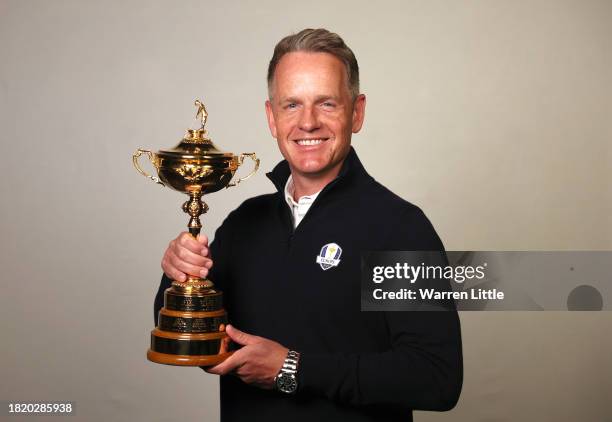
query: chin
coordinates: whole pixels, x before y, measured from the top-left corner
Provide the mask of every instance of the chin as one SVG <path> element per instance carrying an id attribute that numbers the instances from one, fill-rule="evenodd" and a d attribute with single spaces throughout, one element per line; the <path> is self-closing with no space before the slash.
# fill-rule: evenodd
<path id="1" fill-rule="evenodd" d="M 308 163 L 310 164 L 302 165 L 298 166 L 297 169 L 299 172 L 305 175 L 310 175 L 314 176 L 321 173 L 324 169 L 326 167 L 322 165 L 317 163 L 318 164 Z"/>

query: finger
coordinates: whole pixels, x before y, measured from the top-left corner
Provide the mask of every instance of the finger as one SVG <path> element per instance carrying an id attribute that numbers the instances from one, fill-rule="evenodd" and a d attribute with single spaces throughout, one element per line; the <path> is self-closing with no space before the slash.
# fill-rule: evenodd
<path id="1" fill-rule="evenodd" d="M 200 242 L 200 247 L 204 246 L 205 248 L 206 246 L 207 248 L 209 239 L 208 238 L 205 234 L 198 234 L 197 238 L 196 239 L 199 244 Z"/>
<path id="2" fill-rule="evenodd" d="M 210 257 L 209 248 L 205 246 L 206 247 L 203 247 L 199 253 L 203 256 L 208 257 Z"/>
<path id="3" fill-rule="evenodd" d="M 237 329 L 231 325 L 227 325 L 226 332 L 231 339 L 235 342 L 241 345 L 245 345 L 258 343 L 260 339 L 258 336 L 251 335 L 241 331 Z"/>
<path id="4" fill-rule="evenodd" d="M 193 252 L 199 254 L 204 246 L 199 242 L 190 234 L 186 232 L 182 232 L 179 236 L 174 242 L 172 249 L 174 250 L 178 247 L 181 246 L 188 249 Z"/>
<path id="5" fill-rule="evenodd" d="M 206 267 L 194 265 L 184 261 L 175 255 L 173 251 L 168 251 L 168 259 L 173 267 L 182 272 L 191 275 L 195 277 L 204 277 L 208 274 L 208 270 Z"/>
<path id="6" fill-rule="evenodd" d="M 214 374 L 221 375 L 225 375 L 233 371 L 241 366 L 245 363 L 245 354 L 240 352 L 244 349 L 240 349 L 234 353 L 224 361 L 214 367 L 208 368 L 207 372 Z"/>
<path id="7" fill-rule="evenodd" d="M 209 257 L 209 253 L 208 238 L 205 234 L 199 234 L 196 239 L 201 245 L 201 249 L 199 253 L 203 256 Z"/>
<path id="8" fill-rule="evenodd" d="M 223 374 L 218 374 L 214 372 L 211 371 L 211 367 L 204 368 L 203 366 L 204 371 L 210 374 L 217 375 L 221 375 Z M 231 371 L 226 374 L 223 375 L 227 375 L 232 376 L 239 378 L 241 377 L 235 372 L 237 371 Z"/>
<path id="9" fill-rule="evenodd" d="M 203 256 L 199 253 L 195 253 L 186 248 L 178 246 L 170 251 L 181 260 L 187 263 L 201 267 L 205 267 L 210 268 L 206 264 L 213 261 L 210 258 Z"/>
<path id="10" fill-rule="evenodd" d="M 186 278 L 186 274 L 182 272 L 176 268 L 171 264 L 167 258 L 162 259 L 162 268 L 164 272 L 170 279 L 180 281 L 184 281 Z"/>

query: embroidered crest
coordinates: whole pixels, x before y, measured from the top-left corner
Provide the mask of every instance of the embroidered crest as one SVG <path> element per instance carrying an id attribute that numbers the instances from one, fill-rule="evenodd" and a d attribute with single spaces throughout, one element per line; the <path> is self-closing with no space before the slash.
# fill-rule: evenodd
<path id="1" fill-rule="evenodd" d="M 319 254 L 316 258 L 316 262 L 320 265 L 323 270 L 327 270 L 330 268 L 338 266 L 342 252 L 342 248 L 338 244 L 334 243 L 330 243 L 323 246 Z"/>

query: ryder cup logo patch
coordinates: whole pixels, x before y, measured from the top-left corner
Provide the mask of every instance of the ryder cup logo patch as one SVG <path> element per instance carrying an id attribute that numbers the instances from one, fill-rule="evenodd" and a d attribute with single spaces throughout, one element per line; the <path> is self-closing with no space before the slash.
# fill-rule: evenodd
<path id="1" fill-rule="evenodd" d="M 327 270 L 330 268 L 338 266 L 342 252 L 342 248 L 335 243 L 330 243 L 323 246 L 319 254 L 316 258 L 316 262 L 320 265 L 323 270 Z"/>

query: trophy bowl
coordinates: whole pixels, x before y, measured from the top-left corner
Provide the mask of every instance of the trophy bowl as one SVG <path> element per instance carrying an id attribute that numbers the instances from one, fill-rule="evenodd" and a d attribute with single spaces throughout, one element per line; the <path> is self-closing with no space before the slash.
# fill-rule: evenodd
<path id="1" fill-rule="evenodd" d="M 189 199 L 182 206 L 183 211 L 190 215 L 188 227 L 190 235 L 197 237 L 202 227 L 199 216 L 208 211 L 208 206 L 200 199 L 203 195 L 234 186 L 249 178 L 258 170 L 260 161 L 254 153 L 243 153 L 239 155 L 221 151 L 215 147 L 204 128 L 208 114 L 202 102 L 196 99 L 197 112 L 195 117 L 200 119 L 200 128 L 188 129 L 183 139 L 173 148 L 156 152 L 139 148 L 133 155 L 133 165 L 139 173 L 158 184 L 189 195 Z M 151 345 L 147 353 L 148 360 L 158 363 L 185 366 L 209 366 L 218 364 L 232 354 L 228 349 L 229 339 L 225 331 L 228 316 L 223 308 L 222 294 L 209 279 L 191 276 L 184 281 L 173 280 L 171 287 L 164 292 L 164 305 L 159 312 L 158 325 L 151 333 Z M 247 157 L 253 160 L 254 168 L 247 176 L 232 181 L 237 170 Z M 156 170 L 157 176 L 150 175 L 140 167 L 139 160 L 142 155 L 146 156 Z"/>

